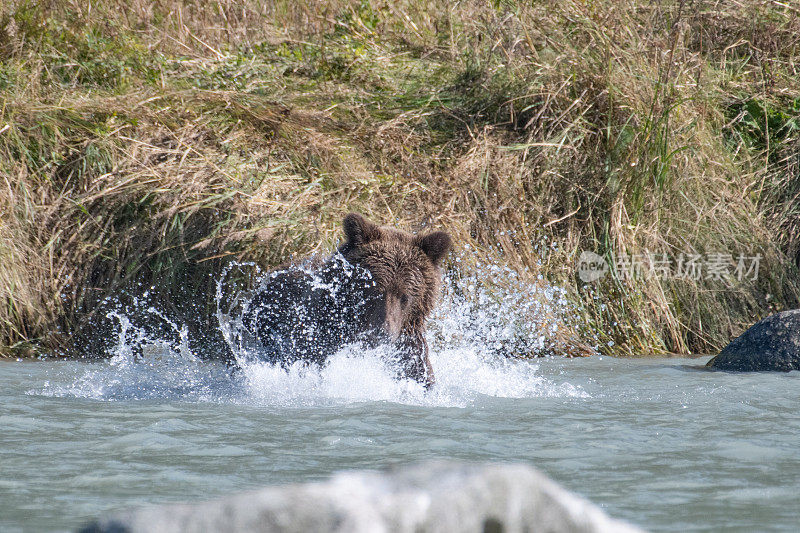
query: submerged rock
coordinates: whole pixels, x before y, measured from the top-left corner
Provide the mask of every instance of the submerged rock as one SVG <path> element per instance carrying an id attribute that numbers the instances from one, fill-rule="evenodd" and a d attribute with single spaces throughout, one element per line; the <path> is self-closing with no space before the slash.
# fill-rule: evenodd
<path id="1" fill-rule="evenodd" d="M 800 369 L 800 309 L 774 314 L 762 320 L 751 327 L 725 347 L 719 354 L 708 362 L 707 366 L 715 369 L 731 371 L 787 371 Z"/>
<path id="2" fill-rule="evenodd" d="M 196 505 L 168 505 L 133 511 L 102 519 L 84 528 L 82 532 L 198 532 L 215 531 L 238 532 L 470 532 L 605 532 L 634 533 L 640 529 L 610 518 L 595 505 L 567 491 L 536 470 L 526 465 L 475 465 L 447 462 L 431 462 L 379 472 L 363 471 L 340 473 L 325 482 L 271 487 Z"/>

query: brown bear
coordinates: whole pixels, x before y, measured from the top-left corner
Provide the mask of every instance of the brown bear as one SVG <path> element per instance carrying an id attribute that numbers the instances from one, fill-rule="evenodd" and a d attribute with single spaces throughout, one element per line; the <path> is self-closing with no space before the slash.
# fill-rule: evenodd
<path id="1" fill-rule="evenodd" d="M 324 364 L 328 357 L 346 344 L 361 342 L 372 346 L 385 342 L 393 344 L 399 374 L 416 380 L 429 388 L 435 382 L 424 335 L 426 320 L 439 297 L 441 278 L 440 265 L 452 245 L 448 233 L 438 231 L 416 236 L 395 228 L 379 226 L 352 212 L 343 219 L 345 242 L 332 257 L 311 268 L 293 267 L 272 272 L 244 310 L 243 325 L 256 340 L 259 357 L 274 363 L 289 364 L 295 361 Z"/>

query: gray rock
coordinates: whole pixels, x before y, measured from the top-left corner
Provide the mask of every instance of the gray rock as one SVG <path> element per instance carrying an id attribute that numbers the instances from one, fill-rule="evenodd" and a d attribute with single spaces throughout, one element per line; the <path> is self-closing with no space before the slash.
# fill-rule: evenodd
<path id="1" fill-rule="evenodd" d="M 787 371 L 800 369 L 800 310 L 792 310 L 771 315 L 752 326 L 723 349 L 720 354 L 709 361 L 706 365 L 715 369 L 731 371 Z"/>
<path id="2" fill-rule="evenodd" d="M 326 482 L 271 487 L 210 502 L 192 505 L 168 505 L 137 510 L 105 518 L 83 529 L 87 532 L 280 532 L 493 532 L 601 532 L 632 533 L 642 530 L 610 518 L 593 504 L 569 492 L 529 466 L 490 464 L 480 465 L 446 462 L 431 462 L 379 472 L 363 471 L 339 473 Z"/>

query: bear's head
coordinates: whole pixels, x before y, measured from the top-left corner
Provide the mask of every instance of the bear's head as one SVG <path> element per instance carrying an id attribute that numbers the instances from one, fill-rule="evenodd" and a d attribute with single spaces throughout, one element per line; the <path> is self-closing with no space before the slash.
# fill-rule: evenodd
<path id="1" fill-rule="evenodd" d="M 344 218 L 344 229 L 346 241 L 338 251 L 352 264 L 361 266 L 370 272 L 374 285 L 368 320 L 370 324 L 392 340 L 398 340 L 401 336 L 412 337 L 420 336 L 424 330 L 426 318 L 433 309 L 440 291 L 441 275 L 440 266 L 451 246 L 450 236 L 441 230 L 417 236 L 391 227 L 381 227 L 367 220 L 359 214 L 351 213 Z"/>

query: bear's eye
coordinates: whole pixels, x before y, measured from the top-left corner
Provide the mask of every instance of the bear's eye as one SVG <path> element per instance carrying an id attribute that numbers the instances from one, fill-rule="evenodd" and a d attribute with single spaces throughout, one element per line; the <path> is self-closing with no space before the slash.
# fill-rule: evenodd
<path id="1" fill-rule="evenodd" d="M 400 300 L 401 305 L 404 307 L 408 304 L 409 299 L 407 295 L 401 295 Z"/>

